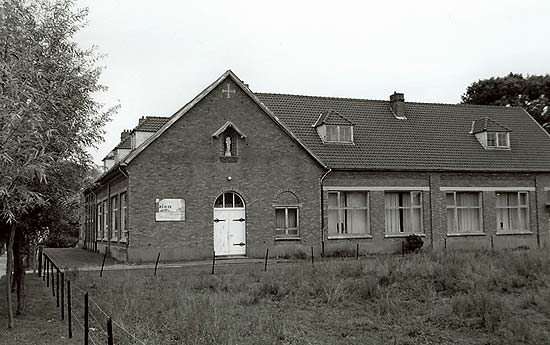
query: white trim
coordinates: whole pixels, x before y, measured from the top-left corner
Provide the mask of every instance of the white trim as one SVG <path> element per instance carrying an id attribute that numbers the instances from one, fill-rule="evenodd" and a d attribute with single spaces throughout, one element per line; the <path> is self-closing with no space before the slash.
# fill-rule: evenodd
<path id="1" fill-rule="evenodd" d="M 496 234 L 497 236 L 512 235 L 530 235 L 535 234 L 531 231 L 512 231 L 508 232 L 502 231 L 497 231 Z"/>
<path id="2" fill-rule="evenodd" d="M 328 235 L 327 238 L 329 240 L 351 239 L 372 239 L 373 237 L 372 235 L 364 234 L 359 234 L 339 235 L 333 234 L 335 235 Z"/>
<path id="3" fill-rule="evenodd" d="M 420 187 L 404 186 L 400 187 L 394 186 L 324 186 L 323 189 L 325 191 L 428 191 L 431 189 L 428 187 Z"/>
<path id="4" fill-rule="evenodd" d="M 475 233 L 447 233 L 447 236 L 450 237 L 459 237 L 476 236 L 484 236 L 487 234 L 484 232 L 477 232 Z"/>
<path id="5" fill-rule="evenodd" d="M 550 187 L 545 187 L 544 186 L 543 191 L 549 191 L 550 189 Z"/>
<path id="6" fill-rule="evenodd" d="M 423 233 L 406 232 L 400 233 L 389 233 L 385 232 L 384 235 L 385 238 L 394 238 L 407 237 L 411 235 L 415 235 L 420 237 L 424 237 L 427 236 Z"/>
<path id="7" fill-rule="evenodd" d="M 440 191 L 477 191 L 475 192 L 484 191 L 500 191 L 504 192 L 509 191 L 515 191 L 519 192 L 524 191 L 535 191 L 535 187 L 440 187 Z"/>

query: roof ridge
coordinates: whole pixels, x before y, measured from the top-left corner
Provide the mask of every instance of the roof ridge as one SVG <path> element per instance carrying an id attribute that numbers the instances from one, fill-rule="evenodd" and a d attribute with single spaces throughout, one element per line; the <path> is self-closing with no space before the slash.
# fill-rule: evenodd
<path id="1" fill-rule="evenodd" d="M 369 101 L 389 103 L 389 100 L 374 99 L 366 98 L 340 97 L 336 96 L 320 96 L 297 94 L 282 93 L 264 92 L 255 92 L 253 93 L 259 96 L 264 95 L 287 96 L 292 96 L 312 98 L 332 99 L 339 100 Z M 446 106 L 469 107 L 477 108 L 481 107 L 485 108 L 489 107 L 503 109 L 501 108 L 510 109 L 524 109 L 519 106 L 512 106 L 490 105 L 467 104 L 463 103 L 453 103 L 431 102 L 423 102 L 405 101 L 406 104 L 433 105 Z"/>

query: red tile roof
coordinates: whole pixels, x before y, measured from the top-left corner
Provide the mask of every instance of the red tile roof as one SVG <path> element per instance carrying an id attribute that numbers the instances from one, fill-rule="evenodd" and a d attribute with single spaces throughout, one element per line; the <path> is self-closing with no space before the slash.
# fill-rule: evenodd
<path id="1" fill-rule="evenodd" d="M 446 170 L 489 171 L 550 171 L 550 137 L 522 108 L 487 106 L 438 104 L 405 102 L 406 119 L 398 119 L 391 113 L 389 101 L 306 96 L 279 94 L 256 93 L 257 97 L 283 122 L 298 139 L 326 164 L 334 169 Z M 324 144 L 313 127 L 320 115 L 328 110 L 333 110 L 355 124 L 354 131 L 354 145 Z M 511 150 L 485 150 L 471 132 L 473 121 L 485 118 L 491 119 L 499 125 L 511 130 L 510 138 Z"/>

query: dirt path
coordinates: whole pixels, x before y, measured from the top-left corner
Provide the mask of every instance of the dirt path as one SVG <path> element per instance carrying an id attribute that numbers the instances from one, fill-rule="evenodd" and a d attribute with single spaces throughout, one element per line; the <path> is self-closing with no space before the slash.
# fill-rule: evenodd
<path id="1" fill-rule="evenodd" d="M 39 277 L 35 274 L 29 273 L 26 277 L 26 285 L 27 293 L 25 314 L 15 318 L 15 328 L 10 331 L 7 327 L 7 310 L 5 294 L 5 288 L 6 280 L 4 276 L 0 280 L 0 344 L 5 345 L 37 345 L 47 344 L 51 345 L 82 344 L 82 333 L 75 324 L 73 327 L 73 338 L 69 340 L 67 335 L 68 331 L 66 320 L 60 322 L 60 312 L 56 305 L 56 299 L 52 297 L 51 290 L 46 287 L 46 283 Z"/>

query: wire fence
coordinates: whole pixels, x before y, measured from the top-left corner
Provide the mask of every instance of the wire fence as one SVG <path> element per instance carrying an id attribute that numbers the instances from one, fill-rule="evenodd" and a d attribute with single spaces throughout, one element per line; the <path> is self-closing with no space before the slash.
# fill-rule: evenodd
<path id="1" fill-rule="evenodd" d="M 139 338 L 132 332 L 122 325 L 122 322 L 113 320 L 111 315 L 105 311 L 89 293 L 73 281 L 66 279 L 65 270 L 58 267 L 52 259 L 45 253 L 40 253 L 38 267 L 38 276 L 42 278 L 48 288 L 51 287 L 52 295 L 56 300 L 56 305 L 60 310 L 60 319 L 67 322 L 67 330 L 69 338 L 77 337 L 82 338 L 84 345 L 92 344 L 97 345 L 105 344 L 110 345 L 116 344 L 125 345 L 147 345 L 147 343 Z"/>

